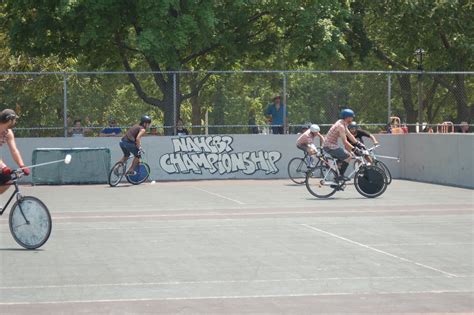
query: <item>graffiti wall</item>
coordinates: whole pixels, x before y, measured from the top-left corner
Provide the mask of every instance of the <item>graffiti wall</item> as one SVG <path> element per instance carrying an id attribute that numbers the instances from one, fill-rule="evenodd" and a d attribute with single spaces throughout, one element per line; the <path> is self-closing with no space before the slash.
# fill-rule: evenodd
<path id="1" fill-rule="evenodd" d="M 265 174 L 277 174 L 279 170 L 277 163 L 281 158 L 282 154 L 277 151 L 267 151 L 263 150 L 253 151 L 238 151 L 234 150 L 233 145 L 234 139 L 230 136 L 200 136 L 196 137 L 187 137 L 171 139 L 173 151 L 162 155 L 159 160 L 159 164 L 162 170 L 168 174 L 188 174 L 190 173 L 202 175 L 203 173 L 211 175 L 216 174 L 220 175 L 238 173 L 246 175 L 252 175 L 260 171 Z"/>

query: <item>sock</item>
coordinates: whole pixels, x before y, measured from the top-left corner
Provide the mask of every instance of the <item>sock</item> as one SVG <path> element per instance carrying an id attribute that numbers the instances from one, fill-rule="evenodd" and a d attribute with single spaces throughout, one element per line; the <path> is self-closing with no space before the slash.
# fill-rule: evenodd
<path id="1" fill-rule="evenodd" d="M 340 171 L 340 175 L 343 176 L 349 165 L 349 163 L 345 161 L 343 161 L 341 162 Z"/>

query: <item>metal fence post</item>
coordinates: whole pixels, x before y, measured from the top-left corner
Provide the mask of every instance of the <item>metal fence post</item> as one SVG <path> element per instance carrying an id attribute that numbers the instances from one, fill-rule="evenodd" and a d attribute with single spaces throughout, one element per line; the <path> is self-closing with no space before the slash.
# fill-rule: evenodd
<path id="1" fill-rule="evenodd" d="M 67 74 L 64 74 L 63 79 L 63 115 L 64 133 L 64 137 L 67 138 L 68 136 L 68 101 L 67 94 L 68 90 L 67 79 Z"/>
<path id="2" fill-rule="evenodd" d="M 391 74 L 388 74 L 387 83 L 388 84 L 387 89 L 387 109 L 388 117 L 387 122 L 390 122 L 390 117 L 392 116 L 391 99 Z"/>
<path id="3" fill-rule="evenodd" d="M 287 78 L 285 73 L 283 73 L 283 129 L 284 129 L 283 133 L 287 133 L 287 129 L 289 134 L 289 132 L 288 128 L 287 113 Z"/>
<path id="4" fill-rule="evenodd" d="M 423 74 L 422 72 L 418 74 L 418 132 L 421 132 L 422 130 L 424 116 L 423 113 Z M 423 71 L 423 69 L 420 70 Z"/>
<path id="5" fill-rule="evenodd" d="M 173 73 L 173 119 L 174 117 L 173 124 L 173 134 L 176 134 L 176 130 L 177 112 L 177 80 L 176 73 Z"/>

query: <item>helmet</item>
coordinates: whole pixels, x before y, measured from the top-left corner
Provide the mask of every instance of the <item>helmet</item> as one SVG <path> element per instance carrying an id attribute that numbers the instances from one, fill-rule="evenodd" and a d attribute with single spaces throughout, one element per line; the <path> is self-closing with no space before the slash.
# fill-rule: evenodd
<path id="1" fill-rule="evenodd" d="M 348 126 L 348 129 L 357 129 L 358 127 L 357 123 L 355 121 L 351 122 Z"/>
<path id="2" fill-rule="evenodd" d="M 349 109 L 343 109 L 341 112 L 341 118 L 344 119 L 350 117 L 355 117 L 355 114 L 353 110 Z"/>
<path id="3" fill-rule="evenodd" d="M 315 133 L 320 131 L 320 127 L 316 124 L 312 124 L 309 129 L 310 129 L 311 132 Z"/>
<path id="4" fill-rule="evenodd" d="M 143 115 L 141 118 L 140 123 L 142 125 L 146 123 L 150 123 L 152 122 L 151 118 L 147 115 Z"/>

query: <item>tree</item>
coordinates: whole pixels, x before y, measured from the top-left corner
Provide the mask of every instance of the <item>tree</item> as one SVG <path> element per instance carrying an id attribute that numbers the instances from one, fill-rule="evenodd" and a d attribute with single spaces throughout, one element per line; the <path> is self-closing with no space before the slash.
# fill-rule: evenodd
<path id="1" fill-rule="evenodd" d="M 306 47 L 309 52 L 322 51 L 330 55 L 334 52 L 338 39 L 335 34 L 340 33 L 331 20 L 339 8 L 337 1 L 286 1 L 280 0 L 258 1 L 245 0 L 231 1 L 143 0 L 139 1 L 125 0 L 94 0 L 60 1 L 8 0 L 6 7 L 8 18 L 11 47 L 14 53 L 24 52 L 36 56 L 77 57 L 80 67 L 90 70 L 110 69 L 141 70 L 151 70 L 155 88 L 146 90 L 144 81 L 131 72 L 127 75 L 137 94 L 144 102 L 157 107 L 164 112 L 164 123 L 169 126 L 174 125 L 174 99 L 176 98 L 178 114 L 183 101 L 196 96 L 211 75 L 205 72 L 192 80 L 191 90 L 183 87 L 181 76 L 170 73 L 171 71 L 192 70 L 197 66 L 206 66 L 205 70 L 232 68 L 242 59 L 266 59 L 278 52 L 280 40 L 284 39 L 289 48 L 293 42 L 298 47 L 290 58 L 300 58 L 299 47 Z"/>

